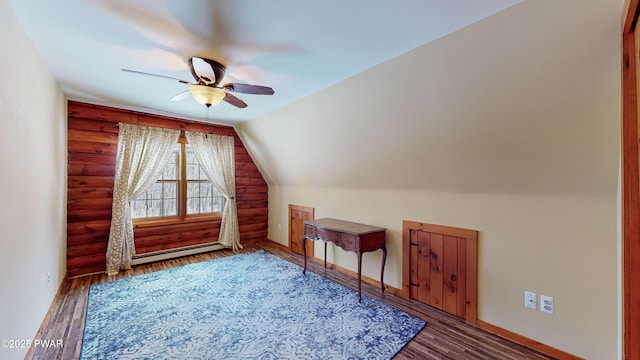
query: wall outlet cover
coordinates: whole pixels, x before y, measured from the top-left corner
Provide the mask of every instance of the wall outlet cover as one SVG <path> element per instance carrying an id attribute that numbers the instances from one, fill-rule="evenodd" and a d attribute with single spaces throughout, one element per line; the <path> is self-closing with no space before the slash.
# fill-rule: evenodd
<path id="1" fill-rule="evenodd" d="M 524 306 L 529 309 L 536 310 L 537 306 L 537 297 L 536 293 L 528 291 L 525 291 L 525 299 Z"/>
<path id="2" fill-rule="evenodd" d="M 541 305 L 540 307 L 540 311 L 549 314 L 553 314 L 554 312 L 554 301 L 553 297 L 542 295 L 540 297 L 540 301 Z"/>

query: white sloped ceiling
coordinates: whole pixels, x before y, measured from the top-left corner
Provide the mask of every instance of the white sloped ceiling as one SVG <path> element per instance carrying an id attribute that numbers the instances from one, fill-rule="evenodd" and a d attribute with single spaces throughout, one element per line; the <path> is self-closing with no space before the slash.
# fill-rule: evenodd
<path id="1" fill-rule="evenodd" d="M 606 0 L 540 1 L 527 1 L 393 59 L 276 111 L 239 125 L 237 129 L 270 183 L 285 186 L 309 186 L 345 188 L 384 188 L 458 192 L 610 195 L 615 193 L 617 184 L 620 105 L 619 29 L 622 0 L 614 4 Z"/>

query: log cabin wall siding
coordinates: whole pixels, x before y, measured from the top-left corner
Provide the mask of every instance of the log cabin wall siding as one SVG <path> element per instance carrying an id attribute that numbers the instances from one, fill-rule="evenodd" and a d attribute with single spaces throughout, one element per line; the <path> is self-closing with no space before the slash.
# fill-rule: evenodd
<path id="1" fill-rule="evenodd" d="M 111 221 L 111 214 L 119 122 L 161 127 L 230 136 L 235 137 L 236 187 L 236 197 L 241 243 L 267 240 L 268 192 L 267 184 L 235 131 L 232 127 L 209 124 L 71 101 L 68 106 L 68 192 L 67 215 L 67 266 L 68 276 L 72 276 L 105 271 L 106 263 L 105 257 Z M 138 254 L 183 247 L 216 241 L 219 233 L 220 219 L 210 221 L 158 226 L 147 226 L 134 229 L 136 249 Z"/>

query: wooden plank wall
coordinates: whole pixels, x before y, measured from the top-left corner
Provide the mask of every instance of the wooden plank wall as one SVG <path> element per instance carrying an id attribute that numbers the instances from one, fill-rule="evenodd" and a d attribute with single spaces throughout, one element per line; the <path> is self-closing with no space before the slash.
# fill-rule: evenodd
<path id="1" fill-rule="evenodd" d="M 267 239 L 268 200 L 267 184 L 233 128 L 113 108 L 70 101 L 68 107 L 68 192 L 67 215 L 67 265 L 68 277 L 104 271 L 106 266 L 106 252 L 110 226 L 118 131 L 117 122 L 130 123 L 231 136 L 235 136 L 236 182 L 236 191 L 241 243 L 248 243 Z M 138 254 L 205 243 L 217 240 L 220 226 L 220 219 L 206 222 L 185 223 L 173 225 L 138 228 L 134 229 L 136 248 Z"/>

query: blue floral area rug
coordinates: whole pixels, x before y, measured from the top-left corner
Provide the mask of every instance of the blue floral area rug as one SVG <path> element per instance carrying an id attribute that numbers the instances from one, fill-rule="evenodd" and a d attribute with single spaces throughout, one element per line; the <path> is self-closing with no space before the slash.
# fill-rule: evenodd
<path id="1" fill-rule="evenodd" d="M 90 286 L 81 355 L 83 359 L 390 359 L 426 325 L 424 321 L 364 295 L 360 304 L 356 292 L 312 272 L 303 275 L 301 267 L 261 250 Z"/>

